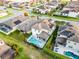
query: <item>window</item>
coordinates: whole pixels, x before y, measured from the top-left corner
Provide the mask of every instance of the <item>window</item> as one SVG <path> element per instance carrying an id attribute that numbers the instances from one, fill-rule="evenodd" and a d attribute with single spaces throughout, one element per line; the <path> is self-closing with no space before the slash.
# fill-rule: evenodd
<path id="1" fill-rule="evenodd" d="M 18 24 L 22 22 L 19 20 L 18 20 L 14 22 L 17 26 Z"/>
<path id="2" fill-rule="evenodd" d="M 70 48 L 72 48 L 72 46 L 67 46 Z"/>
<path id="3" fill-rule="evenodd" d="M 76 43 L 73 44 L 76 45 Z"/>
<path id="4" fill-rule="evenodd" d="M 70 41 L 67 42 L 70 43 Z"/>

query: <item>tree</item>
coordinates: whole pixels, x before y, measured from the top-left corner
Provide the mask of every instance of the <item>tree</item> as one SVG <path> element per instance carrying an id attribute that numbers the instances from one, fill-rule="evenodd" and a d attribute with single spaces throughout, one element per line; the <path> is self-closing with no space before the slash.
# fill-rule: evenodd
<path id="1" fill-rule="evenodd" d="M 0 1 L 0 5 L 3 5 L 3 2 Z"/>
<path id="2" fill-rule="evenodd" d="M 30 15 L 26 12 L 24 12 L 24 16 L 28 16 Z"/>

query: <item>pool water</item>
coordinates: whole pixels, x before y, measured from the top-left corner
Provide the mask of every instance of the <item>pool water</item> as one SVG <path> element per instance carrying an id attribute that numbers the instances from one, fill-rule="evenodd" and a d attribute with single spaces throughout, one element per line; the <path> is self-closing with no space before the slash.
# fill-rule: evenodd
<path id="1" fill-rule="evenodd" d="M 66 51 L 65 54 L 67 56 L 72 57 L 72 59 L 79 59 L 79 56 L 74 54 L 75 53 L 69 52 L 71 51 Z"/>
<path id="2" fill-rule="evenodd" d="M 32 36 L 30 36 L 27 40 L 27 42 L 31 43 L 36 46 L 40 48 L 44 48 L 42 47 L 44 46 L 46 42 L 40 39 L 36 38 Z"/>

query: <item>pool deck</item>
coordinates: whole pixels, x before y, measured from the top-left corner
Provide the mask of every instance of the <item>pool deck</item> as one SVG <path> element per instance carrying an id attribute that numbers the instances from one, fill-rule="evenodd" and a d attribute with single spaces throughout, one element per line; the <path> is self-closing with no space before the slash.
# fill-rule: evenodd
<path id="1" fill-rule="evenodd" d="M 58 53 L 62 55 L 65 55 L 67 57 L 72 58 L 64 54 L 65 51 L 69 51 L 75 53 L 73 54 L 79 55 L 79 53 L 75 50 L 69 49 L 71 48 L 59 47 L 55 47 L 58 48 L 57 52 L 55 53 Z"/>

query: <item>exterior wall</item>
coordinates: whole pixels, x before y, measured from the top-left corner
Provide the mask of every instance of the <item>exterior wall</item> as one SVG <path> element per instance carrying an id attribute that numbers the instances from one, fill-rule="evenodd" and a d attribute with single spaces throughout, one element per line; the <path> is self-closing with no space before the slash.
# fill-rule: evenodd
<path id="1" fill-rule="evenodd" d="M 69 12 L 68 16 L 73 17 L 77 17 L 78 13 L 74 12 Z"/>
<path id="2" fill-rule="evenodd" d="M 32 35 L 36 37 L 38 37 L 36 36 L 42 32 L 43 31 L 39 31 L 33 28 L 32 29 Z"/>
<path id="3" fill-rule="evenodd" d="M 76 50 L 79 50 L 79 43 L 74 42 L 69 40 L 67 40 L 67 44 L 66 47 L 69 48 Z"/>
<path id="4" fill-rule="evenodd" d="M 48 35 L 51 35 L 53 31 L 54 31 L 56 27 L 54 25 L 51 30 L 52 31 L 47 32 L 50 34 Z"/>
<path id="5" fill-rule="evenodd" d="M 67 41 L 66 48 L 70 50 L 72 52 L 77 55 L 79 55 L 79 43 L 68 40 Z"/>

